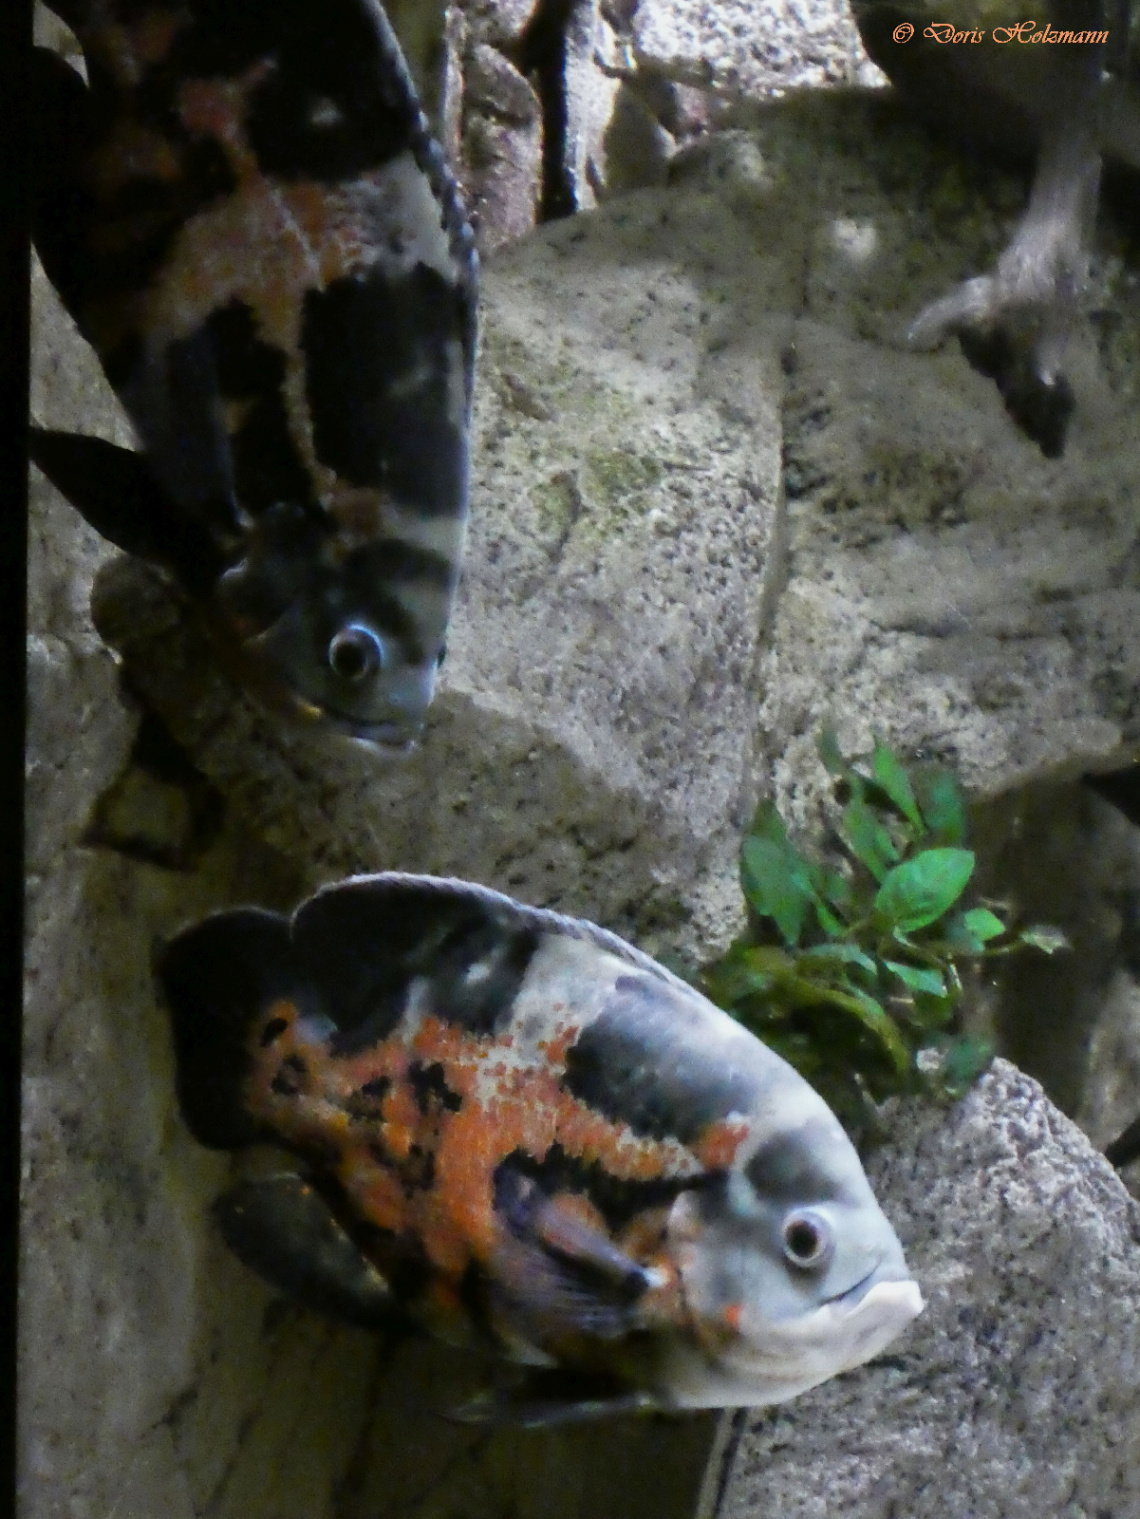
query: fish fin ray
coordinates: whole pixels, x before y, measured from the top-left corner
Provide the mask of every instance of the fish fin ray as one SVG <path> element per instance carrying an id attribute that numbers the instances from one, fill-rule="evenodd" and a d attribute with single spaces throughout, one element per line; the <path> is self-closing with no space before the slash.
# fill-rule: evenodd
<path id="1" fill-rule="evenodd" d="M 530 1179 L 502 1167 L 496 1179 L 496 1210 L 503 1223 L 502 1238 L 494 1260 L 494 1291 L 513 1322 L 534 1333 L 540 1341 L 562 1334 L 587 1335 L 595 1339 L 616 1339 L 639 1327 L 638 1300 L 650 1283 L 645 1269 L 621 1251 L 603 1231 L 579 1217 L 569 1199 L 546 1198 Z"/>
<path id="2" fill-rule="evenodd" d="M 287 921 L 276 914 L 252 907 L 212 915 L 182 932 L 160 948 L 155 958 L 155 974 L 170 1016 L 177 1063 L 176 1086 L 182 1115 L 198 1142 L 212 1148 L 235 1149 L 260 1139 L 260 1129 L 245 1107 L 244 1089 L 252 1057 L 247 1045 L 251 1027 L 268 1003 L 280 997 L 296 996 L 298 986 L 291 963 Z"/>
<path id="3" fill-rule="evenodd" d="M 299 1173 L 285 1173 L 242 1181 L 222 1195 L 215 1205 L 215 1216 L 227 1245 L 247 1267 L 295 1302 L 324 1315 L 370 1329 L 386 1329 L 399 1320 L 388 1283 L 339 1222 L 324 1196 Z"/>
<path id="4" fill-rule="evenodd" d="M 651 1412 L 660 1406 L 650 1393 L 630 1388 L 615 1378 L 603 1374 L 587 1373 L 561 1368 L 540 1368 L 527 1371 L 510 1383 L 504 1383 L 482 1392 L 449 1411 L 447 1416 L 455 1422 L 527 1428 L 548 1428 L 621 1414 Z"/>

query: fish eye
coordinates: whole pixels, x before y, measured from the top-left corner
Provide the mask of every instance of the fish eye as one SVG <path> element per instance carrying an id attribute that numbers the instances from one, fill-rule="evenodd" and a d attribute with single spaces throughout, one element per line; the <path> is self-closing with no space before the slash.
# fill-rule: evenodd
<path id="1" fill-rule="evenodd" d="M 338 632 L 330 641 L 327 652 L 328 663 L 333 673 L 341 679 L 353 684 L 360 683 L 384 667 L 384 648 L 378 636 L 369 629 L 359 624 L 351 624 Z"/>
<path id="2" fill-rule="evenodd" d="M 783 1225 L 783 1247 L 786 1258 L 793 1265 L 801 1269 L 819 1269 L 829 1261 L 833 1250 L 833 1239 L 830 1227 L 818 1213 L 808 1209 L 800 1209 L 788 1215 Z"/>

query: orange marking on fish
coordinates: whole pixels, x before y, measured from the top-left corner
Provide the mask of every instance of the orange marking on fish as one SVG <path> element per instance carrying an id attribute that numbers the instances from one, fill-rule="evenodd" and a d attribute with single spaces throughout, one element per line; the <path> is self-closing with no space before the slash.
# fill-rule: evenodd
<path id="1" fill-rule="evenodd" d="M 749 1135 L 749 1122 L 743 1117 L 729 1117 L 710 1123 L 693 1148 L 693 1152 L 704 1167 L 710 1170 L 730 1169 L 741 1145 Z"/>
<path id="2" fill-rule="evenodd" d="M 382 1142 L 396 1160 L 406 1159 L 410 1149 L 417 1137 L 423 1119 L 415 1095 L 409 1086 L 397 1083 L 386 1095 L 382 1105 Z"/>
<path id="3" fill-rule="evenodd" d="M 721 1313 L 727 1327 L 735 1333 L 739 1333 L 743 1314 L 743 1305 L 739 1303 L 733 1303 L 726 1306 Z"/>
<path id="4" fill-rule="evenodd" d="M 194 79 L 186 81 L 178 92 L 177 107 L 184 126 L 191 135 L 211 136 L 226 149 L 232 165 L 240 177 L 260 175 L 256 157 L 249 145 L 245 129 L 245 119 L 250 92 L 276 67 L 270 59 L 261 59 L 238 78 L 218 79 Z"/>
<path id="5" fill-rule="evenodd" d="M 552 1064 L 560 1067 L 564 1066 L 567 1051 L 576 1041 L 581 1031 L 580 1026 L 575 1023 L 562 1028 L 548 1040 L 538 1042 L 538 1048 Z"/>
<path id="6" fill-rule="evenodd" d="M 340 1168 L 340 1177 L 348 1195 L 363 1218 L 377 1227 L 395 1234 L 405 1233 L 409 1229 L 408 1207 L 399 1179 L 392 1173 L 354 1149 L 344 1159 Z"/>

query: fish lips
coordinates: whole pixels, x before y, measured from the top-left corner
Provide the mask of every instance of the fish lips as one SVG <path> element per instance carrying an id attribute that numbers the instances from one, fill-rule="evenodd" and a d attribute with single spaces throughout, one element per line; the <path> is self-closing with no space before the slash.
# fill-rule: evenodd
<path id="1" fill-rule="evenodd" d="M 837 1371 L 857 1367 L 881 1352 L 911 1320 L 919 1315 L 925 1306 L 918 1283 L 904 1271 L 893 1265 L 885 1268 L 879 1265 L 852 1287 L 822 1303 L 816 1314 L 825 1314 L 843 1336 L 851 1341 L 849 1356 Z"/>
<path id="2" fill-rule="evenodd" d="M 852 1370 L 879 1354 L 924 1308 L 920 1287 L 893 1255 L 881 1260 L 858 1282 L 793 1319 L 754 1325 L 753 1334 L 745 1334 L 711 1354 L 692 1343 L 675 1340 L 665 1358 L 659 1385 L 664 1406 L 683 1408 L 762 1406 L 785 1402 L 845 1371 Z"/>

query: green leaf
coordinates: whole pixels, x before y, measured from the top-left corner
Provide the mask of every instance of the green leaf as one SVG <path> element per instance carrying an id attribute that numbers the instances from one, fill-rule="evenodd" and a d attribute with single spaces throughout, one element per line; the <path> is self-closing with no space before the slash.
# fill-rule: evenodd
<path id="1" fill-rule="evenodd" d="M 747 835 L 768 839 L 774 843 L 782 845 L 787 841 L 786 827 L 774 802 L 767 800 L 758 805 Z"/>
<path id="2" fill-rule="evenodd" d="M 856 965 L 873 975 L 877 972 L 876 962 L 856 945 L 848 943 L 833 943 L 814 946 L 802 952 L 798 958 L 798 964 L 801 969 L 809 970 L 818 964 L 825 969 L 830 969 L 832 965 Z"/>
<path id="3" fill-rule="evenodd" d="M 818 921 L 822 930 L 830 939 L 839 939 L 846 930 L 846 924 L 829 909 L 825 902 L 817 898 L 814 905 Z"/>
<path id="4" fill-rule="evenodd" d="M 965 802 L 961 788 L 955 776 L 940 767 L 918 771 L 913 777 L 913 784 L 922 814 L 936 844 L 959 845 L 965 841 L 967 823 Z"/>
<path id="5" fill-rule="evenodd" d="M 905 933 L 927 926 L 943 915 L 960 896 L 973 872 L 975 857 L 972 851 L 943 848 L 927 850 L 893 868 L 883 879 L 873 904 L 876 914 L 889 925 Z"/>
<path id="6" fill-rule="evenodd" d="M 746 898 L 758 914 L 772 919 L 787 944 L 792 947 L 798 944 L 808 910 L 817 900 L 805 862 L 789 844 L 775 842 L 770 838 L 753 835 L 744 840 L 741 853 L 741 879 Z"/>
<path id="7" fill-rule="evenodd" d="M 730 1009 L 747 1000 L 769 996 L 773 991 L 780 976 L 791 969 L 792 961 L 783 950 L 773 946 L 753 946 L 742 940 L 736 940 L 721 959 L 707 968 L 701 980 L 704 991 L 717 1005 Z"/>
<path id="8" fill-rule="evenodd" d="M 923 1031 L 944 1029 L 953 1017 L 958 998 L 957 991 L 951 988 L 939 996 L 930 996 L 920 992 L 914 992 L 911 1010 L 907 1013 L 907 1021 Z"/>
<path id="9" fill-rule="evenodd" d="M 983 942 L 968 926 L 966 921 L 967 915 L 964 911 L 956 911 L 944 923 L 941 930 L 946 949 L 952 954 L 974 956 L 982 954 L 985 947 Z"/>
<path id="10" fill-rule="evenodd" d="M 1021 930 L 1017 937 L 1018 943 L 1034 947 L 1050 955 L 1059 950 L 1071 948 L 1069 940 L 1061 929 L 1050 925 L 1033 925 Z"/>
<path id="11" fill-rule="evenodd" d="M 828 772 L 838 777 L 845 776 L 849 767 L 840 750 L 836 730 L 830 723 L 825 723 L 821 729 L 817 741 L 817 753 Z"/>
<path id="12" fill-rule="evenodd" d="M 817 891 L 843 918 L 849 916 L 855 905 L 855 888 L 850 878 L 841 871 L 822 868 L 815 882 Z"/>
<path id="13" fill-rule="evenodd" d="M 910 990 L 941 998 L 946 997 L 946 987 L 941 973 L 937 970 L 917 967 L 885 959 L 882 964 Z"/>
<path id="14" fill-rule="evenodd" d="M 922 831 L 925 826 L 910 781 L 904 768 L 892 750 L 876 738 L 871 761 L 871 775 L 873 780 L 902 814 L 917 830 Z"/>
<path id="15" fill-rule="evenodd" d="M 880 883 L 900 854 L 890 836 L 861 795 L 856 795 L 844 810 L 840 822 L 840 834 L 853 854 Z"/>
<path id="16" fill-rule="evenodd" d="M 948 1096 L 957 1097 L 965 1093 L 992 1062 L 994 1050 L 985 1040 L 964 1036 L 953 1041 L 947 1048 L 940 1071 L 940 1083 Z"/>
<path id="17" fill-rule="evenodd" d="M 987 908 L 979 907 L 968 911 L 963 915 L 962 922 L 968 933 L 983 944 L 1001 935 L 1006 931 L 1005 925 L 999 917 Z"/>

